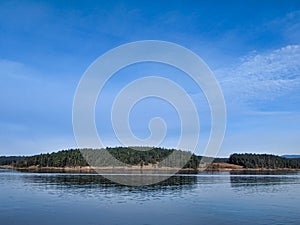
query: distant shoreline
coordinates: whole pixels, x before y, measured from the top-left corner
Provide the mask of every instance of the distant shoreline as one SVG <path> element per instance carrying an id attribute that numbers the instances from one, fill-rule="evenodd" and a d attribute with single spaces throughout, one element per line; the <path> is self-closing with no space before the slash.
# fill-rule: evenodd
<path id="1" fill-rule="evenodd" d="M 183 168 L 185 169 L 178 168 L 164 167 L 160 167 L 155 168 L 151 166 L 145 166 L 141 168 L 140 166 L 122 167 L 92 167 L 88 166 L 82 167 L 41 167 L 35 166 L 25 167 L 19 168 L 21 167 L 15 167 L 9 165 L 5 166 L 0 166 L 0 168 L 4 169 L 8 169 L 15 170 L 22 172 L 30 172 L 53 173 L 83 173 L 94 174 L 98 173 L 109 174 L 120 174 L 124 173 L 129 174 L 172 174 L 176 173 L 183 174 L 197 174 L 199 171 L 191 168 Z"/>
<path id="2" fill-rule="evenodd" d="M 178 168 L 164 167 L 160 167 L 146 166 L 142 167 L 138 166 L 126 167 L 100 167 L 94 168 L 89 166 L 81 167 L 40 167 L 36 166 L 24 167 L 16 167 L 9 165 L 4 165 L 0 166 L 1 169 L 9 169 L 18 171 L 22 172 L 53 173 L 73 173 L 75 174 L 80 173 L 95 174 L 99 173 L 106 174 L 123 174 L 121 173 L 130 174 L 191 174 L 196 174 L 200 173 L 204 171 L 209 172 L 229 172 L 233 171 L 238 172 L 257 171 L 255 172 L 282 171 L 300 171 L 300 169 L 282 168 L 277 168 L 273 169 L 269 168 L 245 168 L 241 166 L 227 163 L 213 163 L 209 165 L 201 165 L 198 169 L 186 168 L 182 169 Z"/>
<path id="3" fill-rule="evenodd" d="M 203 171 L 269 171 L 300 171 L 300 158 L 291 159 L 269 154 L 241 153 L 232 153 L 229 158 L 215 158 L 203 156 L 198 156 L 190 152 L 181 150 L 149 147 L 115 147 L 103 149 L 75 149 L 63 150 L 56 152 L 23 157 L 19 156 L 0 157 L 0 164 L 5 166 L 1 168 L 8 168 L 20 171 L 58 173 L 87 173 L 110 174 L 197 174 Z M 181 168 L 182 165 L 186 165 L 184 169 Z"/>

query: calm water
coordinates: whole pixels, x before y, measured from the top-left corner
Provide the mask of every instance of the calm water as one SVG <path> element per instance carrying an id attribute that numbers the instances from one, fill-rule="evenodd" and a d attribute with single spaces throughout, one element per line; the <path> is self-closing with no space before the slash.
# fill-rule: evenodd
<path id="1" fill-rule="evenodd" d="M 98 175 L 45 174 L 22 173 L 4 170 L 0 170 L 0 225 L 7 225 L 42 225 L 46 224 L 57 225 L 79 225 L 87 224 L 108 225 L 112 224 L 131 225 L 169 224 L 173 225 L 206 224 L 300 224 L 300 173 L 241 175 L 235 175 L 227 173 L 220 173 L 183 176 L 175 176 L 160 184 L 143 187 L 130 187 L 122 186 L 112 183 Z"/>

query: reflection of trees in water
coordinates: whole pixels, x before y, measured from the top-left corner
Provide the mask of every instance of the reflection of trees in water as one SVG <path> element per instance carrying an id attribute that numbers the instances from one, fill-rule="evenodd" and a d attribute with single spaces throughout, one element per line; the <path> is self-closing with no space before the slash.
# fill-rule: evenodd
<path id="1" fill-rule="evenodd" d="M 229 173 L 232 175 L 299 175 L 299 172 L 297 171 L 278 170 L 240 170 L 236 171 L 234 170 Z"/>
<path id="2" fill-rule="evenodd" d="M 238 192 L 249 193 L 257 192 L 258 193 L 262 192 L 267 193 L 265 192 L 272 193 L 280 191 L 281 191 L 287 187 L 287 185 L 300 181 L 300 179 L 298 176 L 290 175 L 274 175 L 274 172 L 271 176 L 271 174 L 267 175 L 234 175 L 230 176 L 231 187 L 232 187 L 234 191 Z"/>
<path id="3" fill-rule="evenodd" d="M 285 177 L 277 176 L 271 177 L 273 176 L 248 176 L 250 177 L 245 176 L 239 177 L 241 176 L 232 176 L 230 177 L 231 185 L 234 186 L 250 186 L 269 185 L 279 185 L 283 183 L 293 182 L 300 178 Z"/>
<path id="4" fill-rule="evenodd" d="M 196 188 L 197 180 L 197 176 L 173 176 L 165 180 L 153 185 L 137 187 L 120 185 L 111 181 L 100 175 L 85 175 L 53 174 L 43 174 L 41 175 L 32 175 L 23 176 L 24 181 L 33 189 L 40 190 L 40 189 L 57 192 L 63 192 L 69 195 L 81 193 L 81 194 L 94 195 L 94 196 L 108 193 L 112 194 L 123 194 L 137 193 L 143 197 L 170 195 L 171 193 L 175 195 L 184 191 L 189 191 L 194 188 Z M 136 177 L 142 177 L 141 175 Z"/>

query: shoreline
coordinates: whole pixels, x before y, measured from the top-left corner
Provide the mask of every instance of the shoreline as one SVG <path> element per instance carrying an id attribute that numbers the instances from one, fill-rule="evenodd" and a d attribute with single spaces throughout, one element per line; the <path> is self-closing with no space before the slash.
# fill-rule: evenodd
<path id="1" fill-rule="evenodd" d="M 197 174 L 199 171 L 191 168 L 187 168 L 181 169 L 182 168 L 161 167 L 155 168 L 151 167 L 141 168 L 140 166 L 124 167 L 93 167 L 89 166 L 81 167 L 37 167 L 39 166 L 23 167 L 24 168 L 10 166 L 9 164 L 5 166 L 0 166 L 0 169 L 9 169 L 18 171 L 22 172 L 53 173 L 75 173 L 100 174 L 156 174 Z"/>
<path id="2" fill-rule="evenodd" d="M 7 169 L 14 170 L 22 172 L 50 173 L 71 173 L 78 174 L 76 173 L 99 174 L 147 174 L 198 174 L 202 172 L 234 172 L 238 173 L 249 172 L 295 172 L 300 171 L 300 169 L 286 168 L 278 168 L 274 169 L 268 168 L 245 168 L 241 166 L 227 163 L 213 163 L 209 165 L 202 165 L 197 169 L 187 168 L 181 169 L 183 168 L 159 167 L 148 166 L 144 167 L 137 166 L 127 167 L 93 167 L 89 166 L 81 167 L 40 167 L 36 166 L 26 167 L 16 167 L 9 165 L 1 165 L 0 169 Z"/>

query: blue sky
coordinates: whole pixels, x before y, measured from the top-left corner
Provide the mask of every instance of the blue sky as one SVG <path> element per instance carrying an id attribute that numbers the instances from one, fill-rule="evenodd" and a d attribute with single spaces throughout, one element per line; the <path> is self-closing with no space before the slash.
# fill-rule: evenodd
<path id="1" fill-rule="evenodd" d="M 300 152 L 300 1 L 112 1 L 23 1 L 0 1 L 0 130 L 0 155 L 27 155 L 76 147 L 72 127 L 72 106 L 74 94 L 79 81 L 84 72 L 95 59 L 109 50 L 122 44 L 134 41 L 153 39 L 173 42 L 188 48 L 199 55 L 213 71 L 222 88 L 227 107 L 227 128 L 225 138 L 219 156 L 227 156 L 234 152 L 249 152 L 283 154 L 296 154 Z M 186 75 L 168 66 L 145 63 L 127 68 L 119 72 L 110 80 L 100 96 L 96 109 L 96 121 L 99 134 L 107 145 L 119 145 L 113 134 L 110 122 L 110 108 L 114 97 L 122 87 L 133 80 L 144 76 L 159 75 L 172 79 L 186 89 L 196 103 L 199 114 L 201 129 L 198 153 L 204 148 L 210 129 L 210 113 L 202 93 Z M 148 135 L 147 125 L 150 118 L 160 116 L 164 118 L 169 128 L 164 146 L 173 147 L 179 134 L 178 116 L 172 107 L 159 99 L 149 99 L 140 103 L 133 109 L 130 121 L 133 131 L 143 139 Z"/>

